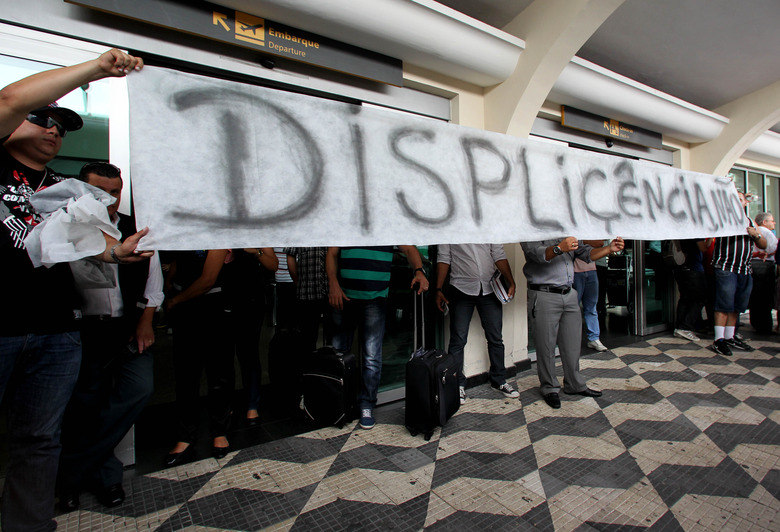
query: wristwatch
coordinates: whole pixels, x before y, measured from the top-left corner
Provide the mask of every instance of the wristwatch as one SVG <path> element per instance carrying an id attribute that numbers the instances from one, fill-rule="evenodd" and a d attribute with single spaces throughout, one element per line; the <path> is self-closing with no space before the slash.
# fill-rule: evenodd
<path id="1" fill-rule="evenodd" d="M 413 273 L 415 274 L 419 271 L 425 275 L 425 272 L 423 268 L 416 268 Z"/>
<path id="2" fill-rule="evenodd" d="M 563 252 L 560 247 L 556 245 L 556 246 L 553 247 L 553 252 L 554 254 L 559 256 L 563 254 Z"/>

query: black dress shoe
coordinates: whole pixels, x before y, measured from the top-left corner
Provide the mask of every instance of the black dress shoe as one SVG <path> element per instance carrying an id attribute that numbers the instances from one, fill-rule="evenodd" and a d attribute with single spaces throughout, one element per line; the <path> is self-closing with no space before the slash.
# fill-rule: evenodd
<path id="1" fill-rule="evenodd" d="M 107 487 L 102 487 L 94 491 L 94 493 L 98 501 L 104 506 L 108 508 L 112 508 L 121 505 L 124 501 L 126 496 L 121 484 L 118 483 Z"/>
<path id="2" fill-rule="evenodd" d="M 165 456 L 164 463 L 164 467 L 172 467 L 180 465 L 189 461 L 192 459 L 193 450 L 193 446 L 191 443 L 184 451 L 177 453 L 169 453 Z"/>
<path id="3" fill-rule="evenodd" d="M 589 397 L 598 397 L 602 396 L 602 392 L 591 389 L 586 387 L 586 389 L 578 392 L 569 392 L 563 391 L 568 395 L 579 395 Z"/>
<path id="4" fill-rule="evenodd" d="M 225 457 L 232 450 L 230 446 L 224 447 L 220 447 L 212 446 L 212 456 L 216 459 L 221 459 Z"/>
<path id="5" fill-rule="evenodd" d="M 68 513 L 74 511 L 78 509 L 80 505 L 79 494 L 74 492 L 70 493 L 66 493 L 59 496 L 59 508 L 62 513 Z"/>
<path id="6" fill-rule="evenodd" d="M 552 392 L 553 393 L 543 394 L 543 399 L 551 408 L 555 409 L 559 409 L 561 406 L 561 402 L 558 393 Z"/>

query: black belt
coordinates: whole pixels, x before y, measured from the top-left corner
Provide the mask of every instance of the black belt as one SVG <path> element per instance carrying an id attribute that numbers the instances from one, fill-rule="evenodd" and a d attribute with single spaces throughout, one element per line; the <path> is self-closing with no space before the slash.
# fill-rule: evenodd
<path id="1" fill-rule="evenodd" d="M 123 319 L 121 316 L 115 317 L 110 315 L 106 314 L 100 315 L 86 315 L 81 318 L 85 321 L 99 321 L 104 322 Z"/>
<path id="2" fill-rule="evenodd" d="M 544 284 L 529 284 L 529 289 L 532 290 L 553 293 L 565 295 L 569 293 L 573 288 L 570 286 L 563 287 L 554 285 Z"/>

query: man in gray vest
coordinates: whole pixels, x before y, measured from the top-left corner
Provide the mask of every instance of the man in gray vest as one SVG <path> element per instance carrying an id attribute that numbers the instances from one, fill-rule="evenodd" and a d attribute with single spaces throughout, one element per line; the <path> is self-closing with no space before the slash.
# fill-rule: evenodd
<path id="1" fill-rule="evenodd" d="M 590 389 L 579 370 L 579 360 L 581 351 L 582 319 L 577 294 L 572 288 L 574 277 L 573 260 L 578 258 L 586 262 L 597 260 L 611 253 L 622 250 L 624 246 L 623 238 L 617 237 L 604 247 L 594 248 L 572 237 L 560 239 L 521 243 L 526 259 L 524 271 L 528 284 L 528 310 L 534 321 L 538 376 L 540 380 L 542 396 L 549 406 L 556 409 L 561 407 L 559 392 L 561 387 L 555 373 L 555 346 L 559 348 L 564 375 L 563 393 L 591 397 L 601 397 L 601 392 Z"/>

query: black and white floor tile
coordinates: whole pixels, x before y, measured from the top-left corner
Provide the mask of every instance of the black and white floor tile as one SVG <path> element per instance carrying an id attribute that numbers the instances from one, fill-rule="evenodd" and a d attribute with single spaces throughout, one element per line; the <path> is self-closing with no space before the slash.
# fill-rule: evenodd
<path id="1" fill-rule="evenodd" d="M 529 370 L 512 379 L 521 391 L 520 400 L 508 400 L 487 385 L 470 389 L 468 402 L 429 442 L 410 436 L 404 427 L 402 405 L 378 409 L 376 427 L 368 432 L 354 426 L 324 429 L 231 453 L 224 460 L 206 460 L 126 480 L 127 502 L 109 511 L 85 496 L 80 511 L 58 516 L 60 530 L 348 530 L 644 530 L 780 530 L 780 493 L 780 343 L 754 339 L 755 352 L 737 352 L 729 359 L 707 350 L 705 343 L 665 337 L 583 357 L 581 365 L 592 386 L 605 392 L 599 399 L 562 395 L 562 409 L 552 410 L 539 398 L 536 374 Z"/>

